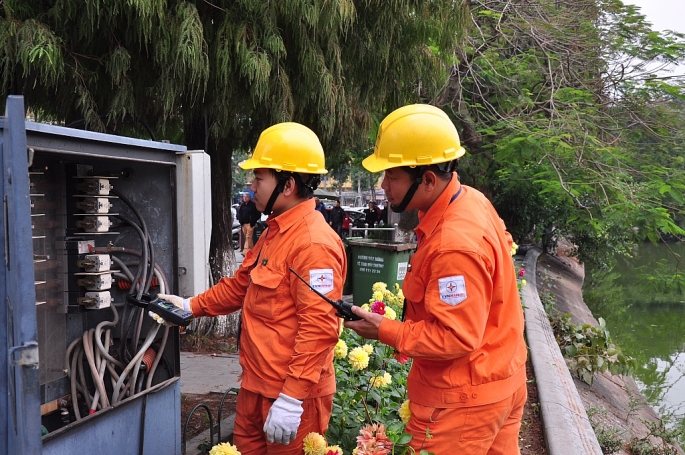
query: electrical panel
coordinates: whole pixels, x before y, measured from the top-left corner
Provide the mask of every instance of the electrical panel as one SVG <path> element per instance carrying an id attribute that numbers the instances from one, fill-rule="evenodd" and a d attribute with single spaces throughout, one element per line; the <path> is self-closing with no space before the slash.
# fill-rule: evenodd
<path id="1" fill-rule="evenodd" d="M 180 453 L 180 392 L 179 327 L 157 323 L 145 309 L 131 303 L 144 301 L 160 293 L 192 295 L 203 290 L 208 272 L 209 204 L 193 207 L 195 218 L 190 226 L 178 216 L 179 202 L 188 200 L 187 193 L 179 198 L 177 180 L 181 176 L 183 190 L 196 199 L 209 200 L 208 156 L 201 152 L 189 152 L 181 146 L 94 133 L 26 122 L 31 239 L 33 262 L 38 351 L 38 375 L 43 454 L 96 450 L 109 454 L 116 441 L 130 441 L 130 446 L 117 447 L 116 453 Z M 179 237 L 184 238 L 179 250 Z"/>

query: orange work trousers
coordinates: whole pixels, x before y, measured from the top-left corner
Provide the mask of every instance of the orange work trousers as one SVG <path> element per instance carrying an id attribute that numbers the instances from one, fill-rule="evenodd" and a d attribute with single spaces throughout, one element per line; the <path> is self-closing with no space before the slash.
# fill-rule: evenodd
<path id="1" fill-rule="evenodd" d="M 527 398 L 527 391 L 525 383 L 510 398 L 491 404 L 473 407 L 443 409 L 423 406 L 410 402 L 411 417 L 405 430 L 413 436 L 410 445 L 417 451 L 424 450 L 440 455 L 444 454 L 457 453 L 461 455 L 520 455 L 518 440 L 524 406 Z"/>
<path id="2" fill-rule="evenodd" d="M 244 243 L 242 253 L 245 255 L 248 251 L 252 249 L 254 245 L 253 242 L 253 237 L 254 227 L 247 223 L 242 225 L 242 231 Z"/>
<path id="3" fill-rule="evenodd" d="M 234 425 L 233 442 L 242 455 L 303 455 L 303 438 L 312 431 L 323 435 L 328 428 L 328 424 L 332 411 L 333 395 L 304 399 L 303 404 L 303 412 L 296 439 L 287 445 L 268 442 L 263 427 L 274 400 L 241 388 L 238 396 L 236 406 L 236 416 Z"/>

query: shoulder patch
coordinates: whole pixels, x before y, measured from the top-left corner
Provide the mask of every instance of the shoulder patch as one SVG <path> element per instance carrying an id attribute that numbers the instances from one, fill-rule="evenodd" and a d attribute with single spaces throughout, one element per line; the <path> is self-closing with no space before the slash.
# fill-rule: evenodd
<path id="1" fill-rule="evenodd" d="M 439 293 L 441 301 L 452 306 L 455 306 L 464 301 L 467 297 L 464 276 L 452 276 L 438 279 Z"/>
<path id="2" fill-rule="evenodd" d="M 326 294 L 334 289 L 333 274 L 333 269 L 312 269 L 309 273 L 309 282 L 312 287 L 323 294 Z"/>

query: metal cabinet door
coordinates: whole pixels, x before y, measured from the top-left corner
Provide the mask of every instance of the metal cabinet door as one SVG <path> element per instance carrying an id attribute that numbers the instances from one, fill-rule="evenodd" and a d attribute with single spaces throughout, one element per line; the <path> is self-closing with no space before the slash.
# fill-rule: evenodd
<path id="1" fill-rule="evenodd" d="M 2 271 L 0 275 L 0 453 L 23 455 L 41 453 L 41 430 L 37 332 L 29 187 L 24 104 L 22 96 L 11 96 L 7 99 L 5 117 L 0 120 L 0 152 L 3 176 L 0 185 L 0 199 L 4 203 L 0 215 L 0 249 L 2 253 Z"/>

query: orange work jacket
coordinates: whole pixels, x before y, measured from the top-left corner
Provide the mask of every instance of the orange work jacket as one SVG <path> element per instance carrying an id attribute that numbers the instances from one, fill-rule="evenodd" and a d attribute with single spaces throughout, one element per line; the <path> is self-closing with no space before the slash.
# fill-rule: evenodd
<path id="1" fill-rule="evenodd" d="M 239 360 L 242 368 L 241 388 L 276 399 L 281 392 L 298 400 L 335 393 L 335 378 L 333 366 L 333 350 L 339 335 L 339 321 L 332 306 L 313 292 L 288 269 L 293 268 L 298 274 L 332 300 L 340 299 L 347 267 L 344 247 L 338 236 L 315 209 L 313 199 L 299 204 L 278 216 L 267 218 L 267 227 L 254 248 L 248 252 L 242 264 L 232 277 L 226 277 L 207 291 L 191 299 L 191 308 L 194 316 L 211 316 L 224 315 L 242 308 L 242 319 Z"/>
<path id="2" fill-rule="evenodd" d="M 459 183 L 455 173 L 448 186 L 426 213 L 419 213 L 420 222 L 416 230 L 418 245 L 403 284 L 406 305 L 405 322 L 383 319 L 379 329 L 380 340 L 414 359 L 407 383 L 408 399 L 422 405 L 443 408 L 452 408 L 490 404 L 511 396 L 525 381 L 525 364 L 527 352 L 523 336 L 524 325 L 523 312 L 518 292 L 515 268 L 510 254 L 512 239 L 492 205 L 482 193 Z"/>

